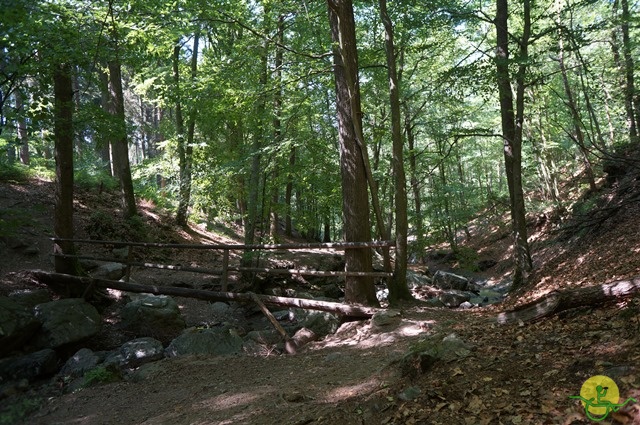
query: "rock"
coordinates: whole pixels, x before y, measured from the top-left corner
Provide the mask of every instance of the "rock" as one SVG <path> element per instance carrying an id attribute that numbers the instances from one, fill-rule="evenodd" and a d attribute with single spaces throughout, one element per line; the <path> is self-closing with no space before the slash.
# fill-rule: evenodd
<path id="1" fill-rule="evenodd" d="M 27 290 L 21 290 L 15 291 L 9 294 L 9 298 L 19 304 L 29 308 L 29 309 L 33 309 L 36 305 L 52 301 L 52 299 L 49 291 L 45 289 L 32 289 Z"/>
<path id="2" fill-rule="evenodd" d="M 26 379 L 31 381 L 52 375 L 57 369 L 58 358 L 55 351 L 47 348 L 39 351 L 22 356 L 5 359 L 0 362 L 0 376 L 1 380 L 17 380 Z"/>
<path id="3" fill-rule="evenodd" d="M 473 296 L 470 300 L 473 304 L 484 305 L 499 303 L 503 300 L 503 294 L 499 292 L 489 289 L 484 288 L 479 291 L 477 296 Z"/>
<path id="4" fill-rule="evenodd" d="M 425 275 L 411 271 L 407 271 L 407 283 L 410 288 L 416 288 L 424 286 L 432 285 L 432 279 Z"/>
<path id="5" fill-rule="evenodd" d="M 435 364 L 440 361 L 451 362 L 468 356 L 473 347 L 467 344 L 463 341 L 455 334 L 449 334 L 443 338 L 441 335 L 435 335 L 427 338 L 413 345 L 409 351 L 400 361 L 400 365 L 403 376 L 407 376 L 414 377 L 415 375 L 425 373 Z"/>
<path id="6" fill-rule="evenodd" d="M 67 361 L 58 374 L 65 378 L 69 378 L 73 379 L 82 377 L 86 372 L 95 368 L 103 359 L 103 358 L 86 347 L 79 350 L 71 357 Z"/>
<path id="7" fill-rule="evenodd" d="M 428 307 L 435 307 L 440 308 L 445 307 L 444 303 L 439 299 L 437 298 L 433 298 L 426 300 L 425 303 Z"/>
<path id="8" fill-rule="evenodd" d="M 421 392 L 420 388 L 412 386 L 413 387 L 409 387 L 404 390 L 399 394 L 398 393 L 398 398 L 403 401 L 410 401 L 416 399 L 421 393 Z"/>
<path id="9" fill-rule="evenodd" d="M 376 292 L 376 296 L 379 302 L 383 302 L 387 300 L 388 298 L 389 292 L 390 291 L 386 288 L 379 290 Z"/>
<path id="10" fill-rule="evenodd" d="M 244 340 L 250 340 L 262 344 L 269 345 L 273 345 L 281 342 L 282 338 L 278 332 L 274 330 L 254 330 L 247 333 Z"/>
<path id="11" fill-rule="evenodd" d="M 468 279 L 462 276 L 440 270 L 438 270 L 434 275 L 432 281 L 433 286 L 435 286 L 441 289 L 446 290 L 452 289 L 462 291 L 466 290 L 469 282 Z"/>
<path id="12" fill-rule="evenodd" d="M 318 311 L 310 311 L 301 322 L 302 327 L 305 327 L 311 330 L 320 337 L 335 333 L 339 326 L 340 322 L 337 316 L 331 313 Z"/>
<path id="13" fill-rule="evenodd" d="M 125 305 L 120 312 L 121 320 L 121 326 L 126 330 L 132 332 L 138 336 L 151 336 L 161 340 L 169 340 L 183 330 L 186 325 L 184 319 L 181 315 L 178 305 L 171 297 L 162 295 L 158 296 L 146 294 L 143 294 Z"/>
<path id="14" fill-rule="evenodd" d="M 189 328 L 171 342 L 165 351 L 166 357 L 174 357 L 180 355 L 194 354 L 217 355 L 231 355 L 240 353 L 242 351 L 243 341 L 233 330 L 201 329 Z"/>
<path id="15" fill-rule="evenodd" d="M 126 270 L 126 266 L 121 263 L 106 263 L 94 269 L 91 273 L 91 277 L 96 278 L 112 280 L 117 280 L 121 279 L 124 275 Z"/>
<path id="16" fill-rule="evenodd" d="M 377 331 L 388 332 L 398 327 L 401 321 L 401 315 L 400 311 L 396 310 L 385 310 L 376 313 L 372 316 L 371 320 L 372 328 Z"/>
<path id="17" fill-rule="evenodd" d="M 42 323 L 36 319 L 31 309 L 19 304 L 14 300 L 8 297 L 0 297 L 0 357 L 4 356 L 12 351 L 21 347 L 37 332 Z"/>
<path id="18" fill-rule="evenodd" d="M 222 302 L 214 302 L 209 305 L 212 314 L 223 316 L 224 316 L 228 315 L 232 313 L 233 309 L 229 304 Z"/>
<path id="19" fill-rule="evenodd" d="M 164 358 L 164 349 L 162 343 L 154 338 L 146 337 L 142 337 L 126 342 L 120 347 L 119 351 L 124 363 L 128 367 L 137 367 L 143 364 L 155 361 Z"/>
<path id="20" fill-rule="evenodd" d="M 98 333 L 101 327 L 101 317 L 96 308 L 82 299 L 78 298 L 68 298 L 37 305 L 34 310 L 36 318 L 42 322 L 42 326 L 35 338 L 35 345 L 42 348 L 47 347 L 53 348 L 60 347 L 66 344 L 77 342 L 94 335 Z"/>
<path id="21" fill-rule="evenodd" d="M 472 305 L 469 301 L 465 301 L 459 305 L 459 308 L 465 309 L 469 309 L 473 307 L 473 303 Z"/>
<path id="22" fill-rule="evenodd" d="M 458 308 L 461 304 L 470 300 L 471 296 L 470 294 L 465 292 L 454 290 L 449 290 L 439 295 L 438 298 L 446 307 L 453 308 Z"/>
<path id="23" fill-rule="evenodd" d="M 296 345 L 296 347 L 300 348 L 309 343 L 318 339 L 318 337 L 312 330 L 305 328 L 301 328 L 294 334 L 292 338 Z"/>

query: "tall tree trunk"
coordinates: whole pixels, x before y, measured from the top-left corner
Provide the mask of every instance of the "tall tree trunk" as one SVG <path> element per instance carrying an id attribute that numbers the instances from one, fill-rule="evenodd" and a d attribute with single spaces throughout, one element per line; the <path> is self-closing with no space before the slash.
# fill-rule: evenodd
<path id="1" fill-rule="evenodd" d="M 514 235 L 514 269 L 512 291 L 525 285 L 528 272 L 532 269 L 532 265 L 527 236 L 524 199 L 522 185 L 522 166 L 521 162 L 522 140 L 522 128 L 524 116 L 524 81 L 527 65 L 528 47 L 530 32 L 530 0 L 524 0 L 524 23 L 522 39 L 520 40 L 519 65 L 516 77 L 516 108 L 514 112 L 514 102 L 509 69 L 508 0 L 497 0 L 495 21 L 497 41 L 496 62 L 496 72 L 500 103 L 500 109 L 504 148 L 505 170 L 510 197 L 510 204 L 512 227 Z"/>
<path id="2" fill-rule="evenodd" d="M 110 105 L 116 129 L 115 136 L 112 142 L 112 158 L 116 175 L 119 180 L 125 217 L 131 217 L 137 214 L 137 209 L 131 174 L 129 158 L 129 150 L 125 119 L 124 100 L 121 71 L 121 65 L 119 60 L 115 59 L 108 62 L 110 94 L 111 100 Z"/>
<path id="3" fill-rule="evenodd" d="M 54 128 L 56 171 L 54 233 L 57 238 L 72 239 L 74 235 L 73 226 L 73 194 L 74 178 L 73 173 L 74 169 L 73 162 L 73 92 L 71 74 L 71 67 L 67 64 L 57 65 L 54 71 Z M 55 256 L 55 272 L 75 275 L 78 271 L 77 263 L 72 259 Z M 54 254 L 74 255 L 74 243 L 69 241 L 56 241 L 54 245 Z"/>
<path id="4" fill-rule="evenodd" d="M 586 146 L 582 128 L 582 121 L 573 94 L 568 77 L 564 57 L 564 44 L 561 34 L 559 34 L 558 47 L 559 45 L 559 54 L 558 59 L 565 92 L 567 99 L 566 103 L 571 114 L 575 133 L 574 136 L 579 149 L 582 155 L 588 182 L 591 190 L 594 191 L 597 189 L 592 165 L 589 157 L 589 153 Z"/>
<path id="5" fill-rule="evenodd" d="M 287 180 L 285 194 L 286 215 L 285 220 L 285 234 L 288 238 L 292 236 L 292 215 L 293 207 L 292 209 L 293 186 L 293 169 L 295 165 L 296 159 L 296 146 L 291 146 L 289 154 L 289 170 L 287 176 Z"/>
<path id="6" fill-rule="evenodd" d="M 410 184 L 413 196 L 415 218 L 414 218 L 416 237 L 416 244 L 419 251 L 419 260 L 424 263 L 425 258 L 422 254 L 425 247 L 425 234 L 424 223 L 422 215 L 422 198 L 420 184 L 417 169 L 417 156 L 415 150 L 415 136 L 413 130 L 413 126 L 408 107 L 405 107 L 405 134 L 406 134 L 409 153 Z"/>
<path id="7" fill-rule="evenodd" d="M 173 64 L 174 83 L 178 94 L 178 99 L 176 103 L 176 128 L 178 136 L 179 176 L 180 174 L 179 193 L 179 204 L 176 216 L 176 221 L 178 225 L 186 227 L 188 223 L 188 211 L 191 198 L 192 178 L 193 148 L 197 108 L 193 104 L 188 107 L 188 117 L 186 135 L 182 110 L 182 101 L 183 97 L 181 92 L 179 67 L 180 61 L 180 45 L 178 41 L 174 47 Z M 191 56 L 190 77 L 193 84 L 197 76 L 198 57 L 200 36 L 199 29 L 194 35 L 193 51 Z"/>
<path id="8" fill-rule="evenodd" d="M 387 11 L 386 0 L 379 0 L 381 18 L 385 29 L 385 45 L 389 83 L 391 116 L 392 152 L 392 167 L 394 176 L 395 220 L 395 237 L 396 241 L 394 275 L 389 285 L 389 302 L 393 304 L 400 300 L 408 300 L 413 298 L 407 284 L 408 242 L 407 244 L 408 230 L 406 181 L 404 166 L 403 142 L 402 135 L 399 89 L 399 83 L 395 52 L 393 26 Z"/>
<path id="9" fill-rule="evenodd" d="M 112 138 L 110 136 L 109 139 L 101 138 L 96 145 L 96 148 L 100 157 L 105 165 L 105 169 L 109 174 L 110 176 L 115 177 L 116 175 L 111 153 Z M 98 75 L 100 83 L 101 101 L 101 106 L 104 111 L 111 114 L 111 98 L 109 88 L 109 73 L 99 70 Z"/>
<path id="10" fill-rule="evenodd" d="M 30 160 L 29 142 L 25 112 L 22 90 L 18 89 L 15 92 L 16 108 L 19 114 L 18 124 L 17 128 L 18 138 L 20 142 L 20 148 L 19 152 L 20 162 L 25 165 L 29 165 Z"/>
<path id="11" fill-rule="evenodd" d="M 345 240 L 351 242 L 365 242 L 371 240 L 369 220 L 369 204 L 367 192 L 367 183 L 368 179 L 364 161 L 367 155 L 358 139 L 357 128 L 361 128 L 360 102 L 357 71 L 358 63 L 355 34 L 355 25 L 351 0 L 327 0 L 333 48 L 333 57 L 336 92 L 336 103 L 339 137 L 342 190 L 342 202 Z M 349 303 L 359 303 L 367 305 L 378 305 L 372 277 L 367 276 L 348 276 L 346 280 L 345 301 Z M 345 251 L 346 271 L 368 272 L 372 270 L 371 250 L 367 249 L 354 249 Z"/>
<path id="12" fill-rule="evenodd" d="M 622 11 L 621 30 L 622 36 L 625 78 L 625 104 L 627 108 L 630 138 L 632 142 L 638 142 L 638 133 L 640 126 L 640 100 L 635 90 L 634 71 L 634 60 L 632 54 L 632 43 L 630 37 L 629 25 L 631 20 L 631 16 L 629 8 L 628 0 L 620 0 Z"/>
<path id="13" fill-rule="evenodd" d="M 268 79 L 268 41 L 265 39 L 262 46 L 259 83 L 260 93 L 259 97 L 255 104 L 255 116 L 256 124 L 252 138 L 250 175 L 248 185 L 247 210 L 247 214 L 244 231 L 244 243 L 250 245 L 255 243 L 256 236 L 258 229 L 258 225 L 262 217 L 263 211 L 259 212 L 260 196 L 261 155 L 260 151 L 262 147 L 265 129 L 266 97 L 266 90 Z M 242 261 L 243 267 L 250 267 L 254 261 L 254 253 L 250 251 L 245 251 Z M 266 33 L 269 29 L 269 17 L 270 11 L 268 7 L 265 7 L 264 13 L 263 29 Z M 244 274 L 243 279 L 248 280 L 254 275 Z M 261 288 L 253 287 L 254 291 L 258 292 Z"/>
<path id="14" fill-rule="evenodd" d="M 274 84 L 275 88 L 273 104 L 273 142 L 277 145 L 282 143 L 282 125 L 281 121 L 282 109 L 282 77 L 283 55 L 284 33 L 284 15 L 280 15 L 278 19 L 277 28 L 277 43 L 274 62 L 275 70 L 274 74 L 275 78 Z M 272 240 L 277 242 L 279 237 L 279 216 L 278 212 L 280 200 L 278 179 L 279 169 L 278 159 L 274 157 L 274 168 L 272 176 L 270 216 L 270 235 Z"/>

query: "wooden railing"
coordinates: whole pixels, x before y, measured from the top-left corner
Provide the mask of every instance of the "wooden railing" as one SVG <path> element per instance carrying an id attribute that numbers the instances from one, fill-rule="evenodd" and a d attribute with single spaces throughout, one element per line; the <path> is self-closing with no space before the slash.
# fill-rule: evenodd
<path id="1" fill-rule="evenodd" d="M 313 249 L 324 250 L 337 250 L 383 248 L 390 248 L 395 245 L 395 241 L 349 242 L 323 243 L 260 244 L 247 245 L 241 244 L 174 244 L 96 240 L 51 238 L 55 242 L 71 242 L 78 244 L 110 245 L 116 248 L 128 248 L 127 258 L 109 257 L 99 257 L 87 255 L 53 254 L 57 257 L 120 263 L 127 266 L 126 277 L 128 279 L 132 267 L 150 268 L 201 273 L 217 276 L 221 278 L 222 291 L 227 291 L 229 272 L 241 272 L 289 275 L 304 275 L 322 277 L 334 276 L 338 277 L 357 276 L 366 276 L 388 278 L 393 276 L 392 271 L 377 272 L 333 271 L 294 269 L 283 269 L 264 267 L 229 266 L 230 251 L 289 250 Z M 221 268 L 196 267 L 136 261 L 133 260 L 133 252 L 135 247 L 144 248 L 190 250 L 215 250 L 223 252 L 223 256 Z"/>

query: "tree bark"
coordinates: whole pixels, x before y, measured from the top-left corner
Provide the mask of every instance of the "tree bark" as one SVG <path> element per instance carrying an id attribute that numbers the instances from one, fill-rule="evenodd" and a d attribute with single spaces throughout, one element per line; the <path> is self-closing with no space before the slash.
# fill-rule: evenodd
<path id="1" fill-rule="evenodd" d="M 360 102 L 357 71 L 358 63 L 355 34 L 355 25 L 351 0 L 327 0 L 334 52 L 333 57 L 336 94 L 336 102 L 339 137 L 342 190 L 342 204 L 345 242 L 366 242 L 371 240 L 369 217 L 369 206 L 367 190 L 367 174 L 365 167 L 366 152 L 362 150 L 364 146 L 358 142 L 357 128 L 361 128 Z M 379 306 L 372 278 L 351 276 L 346 279 L 345 302 L 359 304 Z M 354 249 L 345 251 L 346 271 L 372 271 L 371 251 L 367 249 Z"/>
<path id="2" fill-rule="evenodd" d="M 15 90 L 16 109 L 20 117 L 18 120 L 17 132 L 20 143 L 19 157 L 22 164 L 26 165 L 30 165 L 30 156 L 28 132 L 24 106 L 23 95 L 20 89 Z"/>
<path id="3" fill-rule="evenodd" d="M 585 143 L 585 138 L 582 129 L 582 121 L 573 94 L 569 81 L 566 68 L 564 56 L 564 45 L 561 34 L 559 34 L 558 46 L 559 48 L 559 54 L 558 59 L 563 82 L 563 85 L 567 99 L 566 103 L 571 114 L 574 128 L 576 144 L 582 155 L 588 182 L 591 190 L 595 191 L 597 188 L 593 169 Z"/>
<path id="4" fill-rule="evenodd" d="M 87 288 L 110 288 L 130 292 L 187 297 L 210 301 L 230 301 L 253 302 L 255 295 L 265 304 L 316 310 L 331 312 L 354 318 L 367 318 L 381 310 L 377 308 L 347 305 L 341 303 L 263 295 L 256 295 L 249 293 L 216 292 L 203 290 L 175 287 L 137 284 L 124 282 L 73 276 L 65 274 L 47 272 L 39 270 L 24 271 L 27 276 L 45 284 L 58 293 L 64 294 L 69 292 L 69 288 L 74 288 L 73 293 L 87 293 Z"/>
<path id="5" fill-rule="evenodd" d="M 379 0 L 381 18 L 385 29 L 385 45 L 389 83 L 389 88 L 391 115 L 391 129 L 393 150 L 392 163 L 395 191 L 395 237 L 396 241 L 394 275 L 393 279 L 389 283 L 389 302 L 393 304 L 400 300 L 409 300 L 413 298 L 406 281 L 408 256 L 407 241 L 408 229 L 406 181 L 404 166 L 403 144 L 401 122 L 399 83 L 395 53 L 393 26 L 387 10 L 386 0 Z"/>
<path id="6" fill-rule="evenodd" d="M 495 21 L 497 41 L 496 62 L 496 73 L 499 92 L 501 121 L 504 147 L 505 170 L 510 197 L 511 222 L 514 235 L 514 269 L 512 290 L 523 286 L 532 267 L 527 235 L 524 198 L 522 186 L 522 165 L 521 161 L 522 143 L 522 129 L 524 118 L 524 80 L 527 66 L 528 48 L 530 32 L 530 0 L 524 0 L 524 21 L 523 34 L 520 41 L 519 65 L 516 77 L 516 108 L 514 112 L 514 103 L 509 67 L 508 0 L 497 0 L 496 17 Z"/>
<path id="7" fill-rule="evenodd" d="M 74 184 L 73 147 L 73 94 L 71 74 L 71 67 L 67 64 L 57 65 L 54 71 L 54 127 L 56 175 L 54 224 L 54 233 L 57 238 L 72 239 L 74 234 L 73 225 L 73 188 Z M 77 263 L 74 259 L 55 256 L 55 272 L 74 275 L 78 272 Z M 70 241 L 57 241 L 54 245 L 54 254 L 74 255 L 74 244 Z"/>
<path id="8" fill-rule="evenodd" d="M 131 217 L 137 215 L 137 209 L 131 174 L 129 158 L 129 149 L 125 119 L 124 98 L 122 85 L 121 64 L 117 58 L 108 62 L 109 76 L 110 106 L 110 112 L 114 118 L 115 135 L 111 143 L 112 149 L 112 159 L 116 176 L 119 180 L 121 192 L 123 208 L 125 217 Z"/>
<path id="9" fill-rule="evenodd" d="M 178 41 L 174 47 L 173 62 L 173 70 L 175 87 L 178 94 L 176 105 L 176 127 L 178 144 L 179 170 L 180 179 L 179 186 L 179 203 L 176 218 L 177 224 L 181 226 L 186 227 L 188 223 L 188 211 L 191 198 L 192 178 L 193 147 L 197 109 L 194 105 L 189 106 L 186 134 L 182 109 L 182 96 L 179 67 L 180 61 L 180 45 Z M 200 31 L 196 31 L 194 35 L 193 51 L 191 58 L 191 73 L 190 77 L 192 82 L 196 79 L 197 73 Z"/>

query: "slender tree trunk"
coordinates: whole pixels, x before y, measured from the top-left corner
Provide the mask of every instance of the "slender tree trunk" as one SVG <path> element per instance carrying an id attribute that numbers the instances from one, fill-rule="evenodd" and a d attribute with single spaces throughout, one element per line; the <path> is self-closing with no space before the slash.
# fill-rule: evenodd
<path id="1" fill-rule="evenodd" d="M 632 142 L 638 142 L 638 130 L 640 127 L 640 100 L 635 90 L 634 71 L 634 60 L 632 54 L 632 44 L 630 36 L 629 25 L 631 21 L 631 17 L 628 0 L 620 0 L 620 4 L 622 9 L 622 17 L 621 28 L 622 36 L 625 78 L 625 101 L 628 116 L 630 137 Z"/>
<path id="2" fill-rule="evenodd" d="M 131 217 L 137 214 L 137 209 L 131 174 L 129 158 L 129 150 L 125 119 L 124 98 L 122 85 L 121 66 L 120 62 L 116 59 L 108 62 L 109 74 L 110 94 L 111 100 L 110 105 L 116 128 L 115 136 L 112 142 L 112 153 L 115 171 L 120 183 L 124 213 L 126 217 Z"/>
<path id="3" fill-rule="evenodd" d="M 414 219 L 416 236 L 416 244 L 419 251 L 419 259 L 423 264 L 425 259 L 422 254 L 425 247 L 425 231 L 421 208 L 422 204 L 422 198 L 420 184 L 417 169 L 417 161 L 415 149 L 415 136 L 413 130 L 413 125 L 410 117 L 408 107 L 405 110 L 405 132 L 407 139 L 409 154 L 410 184 L 413 196 L 415 217 Z"/>
<path id="4" fill-rule="evenodd" d="M 57 238 L 72 239 L 74 235 L 73 224 L 73 194 L 74 178 L 73 173 L 74 169 L 73 162 L 73 92 L 71 74 L 71 67 L 67 64 L 61 64 L 54 69 L 54 128 L 56 171 L 55 208 L 54 219 L 54 233 Z M 77 263 L 72 259 L 64 258 L 55 256 L 55 272 L 74 275 L 78 273 Z M 69 241 L 55 241 L 54 246 L 54 254 L 74 255 L 74 243 Z"/>
<path id="5" fill-rule="evenodd" d="M 496 63 L 496 73 L 499 92 L 501 118 L 504 148 L 505 168 L 510 197 L 511 218 L 514 235 L 514 269 L 512 291 L 525 285 L 528 272 L 532 269 L 532 265 L 527 236 L 524 199 L 522 184 L 522 166 L 521 161 L 522 139 L 522 128 L 524 116 L 524 80 L 527 64 L 528 47 L 530 32 L 530 5 L 529 0 L 524 0 L 524 20 L 523 35 L 520 41 L 519 65 L 516 77 L 516 103 L 514 112 L 514 102 L 509 70 L 508 0 L 497 0 L 496 17 L 495 21 L 497 40 Z"/>
<path id="6" fill-rule="evenodd" d="M 341 175 L 342 181 L 344 232 L 346 241 L 371 241 L 369 218 L 369 205 L 367 191 L 367 175 L 365 160 L 367 156 L 362 143 L 358 143 L 358 129 L 361 125 L 360 101 L 357 75 L 358 63 L 355 34 L 355 25 L 351 0 L 327 0 L 334 52 L 333 58 L 336 89 L 337 115 L 339 135 Z M 359 303 L 367 305 L 378 305 L 372 278 L 367 276 L 348 276 L 346 280 L 345 301 L 349 303 Z M 372 270 L 371 250 L 367 249 L 354 249 L 345 251 L 346 271 L 355 271 L 368 272 Z"/>
<path id="7" fill-rule="evenodd" d="M 23 95 L 20 89 L 17 89 L 15 92 L 16 108 L 20 115 L 18 122 L 18 126 L 17 130 L 18 134 L 18 138 L 20 142 L 20 148 L 19 152 L 20 162 L 25 165 L 29 165 L 30 161 L 29 141 L 27 128 L 27 124 L 26 119 L 24 113 L 24 106 Z"/>
<path id="8" fill-rule="evenodd" d="M 287 176 L 287 181 L 285 193 L 286 216 L 285 219 L 285 234 L 288 238 L 292 236 L 292 215 L 293 207 L 292 209 L 293 186 L 293 168 L 295 167 L 296 157 L 296 147 L 292 146 L 289 153 L 289 170 Z"/>
<path id="9" fill-rule="evenodd" d="M 176 216 L 176 221 L 178 225 L 186 227 L 188 224 L 188 211 L 191 198 L 192 176 L 193 148 L 197 107 L 193 105 L 188 107 L 188 119 L 187 123 L 186 134 L 182 109 L 183 107 L 182 102 L 183 98 L 179 72 L 181 46 L 178 41 L 174 47 L 173 60 L 173 70 L 175 87 L 178 94 L 178 99 L 176 103 L 176 130 L 178 134 L 178 145 L 179 169 L 180 180 L 179 187 L 179 204 Z M 193 51 L 191 58 L 191 73 L 190 77 L 192 82 L 196 79 L 197 73 L 200 32 L 196 31 L 194 35 Z"/>
<path id="10" fill-rule="evenodd" d="M 379 0 L 381 19 L 385 28 L 385 45 L 389 83 L 391 117 L 392 143 L 393 147 L 392 166 L 394 177 L 395 195 L 395 236 L 396 240 L 394 276 L 389 285 L 389 302 L 393 304 L 400 300 L 408 300 L 413 298 L 406 281 L 408 256 L 408 228 L 407 205 L 406 180 L 404 166 L 404 161 L 399 89 L 395 51 L 393 26 L 387 11 L 386 0 Z"/>
<path id="11" fill-rule="evenodd" d="M 582 155 L 588 182 L 591 190 L 594 191 L 597 189 L 592 165 L 590 160 L 588 151 L 586 147 L 585 140 L 582 129 L 582 121 L 573 94 L 568 77 L 564 57 L 564 44 L 561 35 L 559 35 L 558 45 L 559 47 L 559 54 L 558 58 L 565 92 L 567 99 L 566 103 L 571 114 L 574 128 L 576 143 Z"/>
<path id="12" fill-rule="evenodd" d="M 284 44 L 284 15 L 278 17 L 277 36 L 278 44 L 276 48 L 275 59 L 274 63 L 275 67 L 275 85 L 276 89 L 273 103 L 274 111 L 273 126 L 274 144 L 282 144 L 282 125 L 281 121 L 282 109 L 282 77 L 283 55 L 283 50 L 281 46 Z M 274 169 L 272 175 L 270 218 L 270 233 L 272 240 L 277 242 L 279 237 L 279 219 L 278 208 L 280 201 L 279 187 L 278 183 L 279 167 L 277 158 L 274 158 Z"/>

